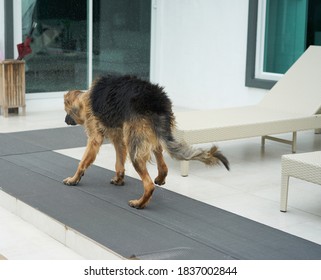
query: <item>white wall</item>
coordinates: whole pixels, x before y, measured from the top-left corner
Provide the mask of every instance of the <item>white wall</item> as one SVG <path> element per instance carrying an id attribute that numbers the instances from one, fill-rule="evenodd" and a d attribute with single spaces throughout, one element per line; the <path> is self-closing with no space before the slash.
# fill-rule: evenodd
<path id="1" fill-rule="evenodd" d="M 155 29 L 158 33 L 154 38 L 156 45 L 154 56 L 156 67 L 153 79 L 163 86 L 176 106 L 199 109 L 239 106 L 257 103 L 266 94 L 265 90 L 254 89 L 245 87 L 246 52 L 247 42 L 248 0 L 157 0 L 157 9 L 153 10 L 156 17 Z"/>

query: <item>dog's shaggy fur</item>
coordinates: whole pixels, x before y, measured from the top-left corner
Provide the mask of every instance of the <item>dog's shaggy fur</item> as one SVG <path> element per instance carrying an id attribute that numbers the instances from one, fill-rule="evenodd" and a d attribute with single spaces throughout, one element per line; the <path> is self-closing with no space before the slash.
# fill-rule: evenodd
<path id="1" fill-rule="evenodd" d="M 163 185 L 168 172 L 162 153 L 164 148 L 176 160 L 198 160 L 210 166 L 222 163 L 229 170 L 229 163 L 225 156 L 214 145 L 210 150 L 195 149 L 185 143 L 176 141 L 172 132 L 175 125 L 175 121 L 171 102 L 162 88 L 156 85 L 131 76 L 107 76 L 96 79 L 89 90 L 85 92 L 74 90 L 65 94 L 64 101 L 66 114 L 65 122 L 70 125 L 84 125 L 88 138 L 87 148 L 74 176 L 66 178 L 63 182 L 67 185 L 77 185 L 85 171 L 94 161 L 104 138 L 108 138 L 114 145 L 116 152 L 116 173 L 111 183 L 117 185 L 123 185 L 125 172 L 124 165 L 128 154 L 135 169 L 140 176 L 144 187 L 144 193 L 141 198 L 129 201 L 129 205 L 136 208 L 144 208 L 149 202 L 155 187 L 154 184 Z M 153 182 L 146 167 L 146 163 L 150 160 L 152 151 L 155 156 L 159 174 Z"/>

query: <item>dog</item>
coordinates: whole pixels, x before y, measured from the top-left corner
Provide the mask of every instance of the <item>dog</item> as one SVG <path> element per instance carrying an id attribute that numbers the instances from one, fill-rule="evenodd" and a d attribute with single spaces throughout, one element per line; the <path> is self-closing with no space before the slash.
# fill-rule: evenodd
<path id="1" fill-rule="evenodd" d="M 127 75 L 128 76 L 103 76 L 96 79 L 92 84 L 88 91 L 75 90 L 67 92 L 64 96 L 64 106 L 66 113 L 65 122 L 69 125 L 84 125 L 88 139 L 85 152 L 74 175 L 63 180 L 65 185 L 77 185 L 87 169 L 94 161 L 105 138 L 109 139 L 114 146 L 116 153 L 115 175 L 110 182 L 115 185 L 123 185 L 125 173 L 124 165 L 128 155 L 135 169 L 141 178 L 144 189 L 143 195 L 138 199 L 131 200 L 127 203 L 132 207 L 142 209 L 149 203 L 156 185 L 163 185 L 169 170 L 163 158 L 163 149 L 167 151 L 171 157 L 177 160 L 197 160 L 211 166 L 221 163 L 229 170 L 229 163 L 227 159 L 218 149 L 215 145 L 207 150 L 192 147 L 186 143 L 177 141 L 173 135 L 173 131 L 175 127 L 175 119 L 172 109 L 172 103 L 162 87 L 136 77 Z M 152 152 L 155 157 L 159 174 L 153 182 L 145 165 L 150 161 Z"/>

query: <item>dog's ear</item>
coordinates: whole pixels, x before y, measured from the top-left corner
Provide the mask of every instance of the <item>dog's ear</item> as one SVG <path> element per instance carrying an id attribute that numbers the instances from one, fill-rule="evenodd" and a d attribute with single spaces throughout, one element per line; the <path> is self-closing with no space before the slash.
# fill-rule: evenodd
<path id="1" fill-rule="evenodd" d="M 71 98 L 70 97 L 70 93 L 72 92 L 67 92 L 69 93 L 64 94 L 64 104 L 67 106 L 71 106 L 72 102 Z"/>
<path id="2" fill-rule="evenodd" d="M 71 111 L 73 115 L 79 116 L 79 107 L 74 105 L 74 106 L 71 107 Z"/>
<path id="3" fill-rule="evenodd" d="M 64 105 L 68 107 L 70 107 L 70 103 L 68 99 L 64 99 Z"/>
<path id="4" fill-rule="evenodd" d="M 64 95 L 64 103 L 65 105 L 70 107 L 73 103 L 79 96 L 82 92 L 83 91 L 77 90 L 72 90 L 70 91 L 65 94 Z"/>

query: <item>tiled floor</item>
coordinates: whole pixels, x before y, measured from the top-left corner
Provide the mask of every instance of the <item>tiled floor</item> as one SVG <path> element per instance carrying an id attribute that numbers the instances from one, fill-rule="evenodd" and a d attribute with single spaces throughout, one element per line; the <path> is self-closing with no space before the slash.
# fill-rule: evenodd
<path id="1" fill-rule="evenodd" d="M 287 214 L 279 211 L 281 155 L 290 153 L 290 146 L 274 142 L 267 141 L 265 151 L 261 150 L 259 137 L 249 139 L 221 142 L 217 144 L 230 161 L 231 171 L 227 171 L 221 166 L 213 168 L 204 167 L 201 163 L 191 162 L 189 177 L 180 177 L 179 163 L 172 160 L 166 154 L 166 160 L 170 171 L 164 187 L 212 205 L 315 242 L 321 244 L 321 186 L 290 178 L 290 184 L 288 210 Z M 0 215 L 1 221 L 6 221 L 0 223 L 0 254 L 10 259 L 78 259 L 82 257 L 6 210 L 0 207 Z M 5 132 L 58 127 L 64 126 L 64 115 L 61 98 L 49 100 L 27 100 L 27 116 L 11 116 L 6 119 L 0 116 L 0 132 Z M 321 149 L 321 135 L 316 134 L 312 131 L 298 132 L 298 141 L 297 152 L 307 152 Z M 112 145 L 103 145 L 95 164 L 110 169 L 114 168 L 115 154 Z M 84 148 L 76 148 L 74 149 L 56 151 L 78 159 L 82 156 Z M 137 177 L 130 163 L 126 165 L 127 175 Z M 156 176 L 156 165 L 151 162 L 150 171 L 151 175 Z M 155 191 L 161 192 L 163 188 L 159 188 Z M 287 133 L 284 137 L 291 137 Z"/>

